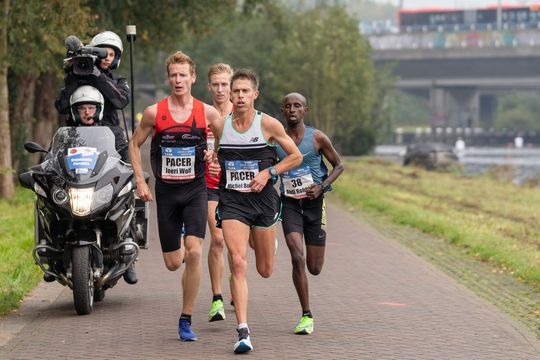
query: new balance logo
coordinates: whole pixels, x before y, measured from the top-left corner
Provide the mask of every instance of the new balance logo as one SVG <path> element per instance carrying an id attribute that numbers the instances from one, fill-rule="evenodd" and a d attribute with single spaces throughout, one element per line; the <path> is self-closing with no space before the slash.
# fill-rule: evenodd
<path id="1" fill-rule="evenodd" d="M 254 137 L 252 138 L 251 138 L 249 142 L 251 143 L 255 143 L 258 142 L 258 137 Z"/>

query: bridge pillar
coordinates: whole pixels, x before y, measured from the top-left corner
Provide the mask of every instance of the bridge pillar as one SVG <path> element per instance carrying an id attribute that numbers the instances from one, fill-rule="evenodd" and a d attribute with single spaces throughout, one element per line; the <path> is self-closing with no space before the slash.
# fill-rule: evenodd
<path id="1" fill-rule="evenodd" d="M 432 112 L 432 125 L 436 126 L 457 128 L 478 127 L 480 123 L 480 97 L 478 89 L 474 87 L 442 87 L 434 85 L 430 91 L 430 101 Z"/>

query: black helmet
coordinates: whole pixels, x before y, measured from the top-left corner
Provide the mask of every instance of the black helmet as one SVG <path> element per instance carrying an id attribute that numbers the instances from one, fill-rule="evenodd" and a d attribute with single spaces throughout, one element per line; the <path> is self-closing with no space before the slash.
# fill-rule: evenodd
<path id="1" fill-rule="evenodd" d="M 98 124 L 103 117 L 104 103 L 104 99 L 101 93 L 97 89 L 93 87 L 88 85 L 78 87 L 75 92 L 70 96 L 70 106 L 72 118 L 76 125 L 85 125 L 80 117 L 79 112 L 77 108 L 78 105 L 87 104 L 91 104 L 96 105 L 96 111 L 93 118 L 94 120 L 94 124 Z"/>
<path id="2" fill-rule="evenodd" d="M 123 45 L 121 40 L 119 36 L 115 33 L 111 31 L 104 31 L 94 36 L 89 45 L 92 46 L 105 48 L 109 47 L 115 50 L 115 58 L 110 67 L 111 71 L 115 69 L 119 66 L 123 49 Z"/>

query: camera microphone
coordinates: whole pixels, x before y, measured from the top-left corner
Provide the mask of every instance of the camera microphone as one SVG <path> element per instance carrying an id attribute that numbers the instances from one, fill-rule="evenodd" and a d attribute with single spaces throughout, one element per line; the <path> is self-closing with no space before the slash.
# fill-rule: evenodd
<path id="1" fill-rule="evenodd" d="M 69 52 L 74 52 L 80 49 L 83 45 L 79 38 L 74 35 L 69 35 L 65 40 L 65 45 Z"/>

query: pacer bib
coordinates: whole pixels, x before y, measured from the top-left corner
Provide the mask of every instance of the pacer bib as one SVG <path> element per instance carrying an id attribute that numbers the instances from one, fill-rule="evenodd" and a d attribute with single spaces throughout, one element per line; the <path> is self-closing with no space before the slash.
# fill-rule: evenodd
<path id="1" fill-rule="evenodd" d="M 308 188 L 314 183 L 310 167 L 304 164 L 281 174 L 284 190 L 284 195 L 291 198 L 302 199 L 307 197 L 306 193 Z"/>
<path id="2" fill-rule="evenodd" d="M 251 192 L 250 184 L 253 179 L 259 172 L 258 165 L 258 161 L 253 160 L 251 161 L 244 161 L 240 160 L 228 161 L 226 160 L 224 163 L 225 165 L 226 183 L 225 188 L 228 190 L 233 190 L 241 192 Z"/>
<path id="3" fill-rule="evenodd" d="M 161 178 L 167 180 L 190 180 L 195 178 L 195 147 L 162 147 L 162 168 Z"/>

